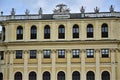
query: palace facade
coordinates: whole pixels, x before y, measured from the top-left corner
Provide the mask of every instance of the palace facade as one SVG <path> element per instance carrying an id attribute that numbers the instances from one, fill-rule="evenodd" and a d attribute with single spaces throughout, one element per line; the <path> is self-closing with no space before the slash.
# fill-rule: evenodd
<path id="1" fill-rule="evenodd" d="M 23 15 L 16 15 L 15 12 L 14 8 L 12 9 L 11 14 L 12 15 L 3 15 L 3 12 L 1 12 L 0 19 L 0 24 L 2 27 L 2 40 L 0 43 L 0 80 L 120 80 L 120 24 L 120 12 L 116 12 L 113 7 L 114 6 L 110 6 L 109 12 L 100 12 L 98 7 L 94 8 L 94 12 L 86 13 L 84 7 L 81 7 L 80 12 L 81 13 L 70 13 L 70 9 L 64 4 L 58 4 L 52 14 L 43 14 L 42 8 L 39 9 L 38 14 L 30 14 L 30 10 L 26 10 L 25 14 Z"/>

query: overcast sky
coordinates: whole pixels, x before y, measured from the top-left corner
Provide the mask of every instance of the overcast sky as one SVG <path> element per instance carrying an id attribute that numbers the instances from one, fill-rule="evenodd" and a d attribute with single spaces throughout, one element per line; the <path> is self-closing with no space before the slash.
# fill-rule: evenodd
<path id="1" fill-rule="evenodd" d="M 84 6 L 86 10 L 86 12 L 93 12 L 93 11 L 96 6 L 99 7 L 101 12 L 105 11 L 109 11 L 110 4 L 111 5 L 113 5 L 116 11 L 120 11 L 120 0 L 0 0 L 0 12 L 3 11 L 5 15 L 6 15 L 10 14 L 11 9 L 14 8 L 15 8 L 16 14 L 24 14 L 24 13 L 26 9 L 30 10 L 30 14 L 35 13 L 33 14 L 37 14 L 40 7 L 42 7 L 44 15 L 45 14 L 53 13 L 53 11 L 56 5 L 61 3 L 66 4 L 71 11 L 69 12 L 74 13 L 79 13 L 80 11 L 81 6 Z"/>

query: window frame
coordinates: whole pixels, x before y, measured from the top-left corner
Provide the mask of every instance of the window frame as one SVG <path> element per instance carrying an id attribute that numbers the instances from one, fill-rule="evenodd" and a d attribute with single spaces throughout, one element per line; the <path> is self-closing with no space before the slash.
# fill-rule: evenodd
<path id="1" fill-rule="evenodd" d="M 108 38 L 108 24 L 104 23 L 103 25 L 102 23 L 101 30 L 101 37 L 104 38 Z"/>

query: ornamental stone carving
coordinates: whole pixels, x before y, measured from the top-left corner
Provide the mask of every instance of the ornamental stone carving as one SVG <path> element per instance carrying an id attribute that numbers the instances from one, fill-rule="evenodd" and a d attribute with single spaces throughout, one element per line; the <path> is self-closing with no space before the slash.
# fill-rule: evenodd
<path id="1" fill-rule="evenodd" d="M 70 13 L 70 9 L 66 7 L 68 6 L 64 4 L 58 4 L 54 10 L 53 9 L 54 14 L 69 14 Z"/>

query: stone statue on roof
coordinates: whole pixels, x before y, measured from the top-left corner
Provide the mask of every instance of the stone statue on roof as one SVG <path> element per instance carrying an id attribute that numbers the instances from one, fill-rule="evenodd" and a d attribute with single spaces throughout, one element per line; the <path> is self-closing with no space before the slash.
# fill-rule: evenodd
<path id="1" fill-rule="evenodd" d="M 95 9 L 94 7 L 94 12 L 97 13 L 99 13 L 99 8 L 97 6 Z"/>
<path id="2" fill-rule="evenodd" d="M 70 9 L 66 7 L 68 6 L 64 4 L 58 4 L 57 6 L 56 4 L 56 9 L 53 10 L 54 14 L 69 14 L 70 13 Z"/>
<path id="3" fill-rule="evenodd" d="M 114 12 L 114 8 L 113 5 L 111 5 L 109 10 L 111 11 L 109 12 Z"/>
<path id="4" fill-rule="evenodd" d="M 12 9 L 11 14 L 13 17 L 15 15 L 15 11 L 13 7 Z"/>

